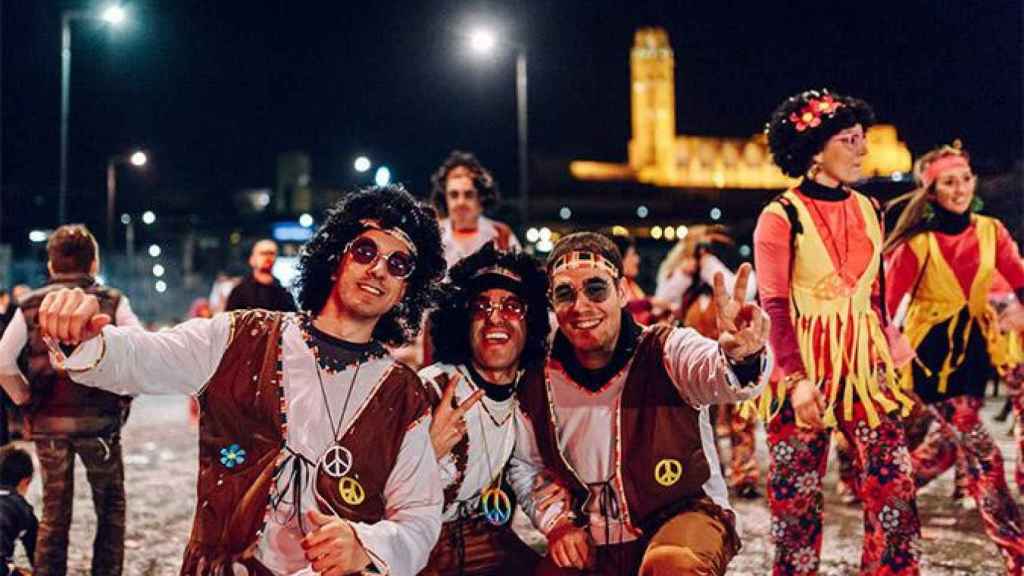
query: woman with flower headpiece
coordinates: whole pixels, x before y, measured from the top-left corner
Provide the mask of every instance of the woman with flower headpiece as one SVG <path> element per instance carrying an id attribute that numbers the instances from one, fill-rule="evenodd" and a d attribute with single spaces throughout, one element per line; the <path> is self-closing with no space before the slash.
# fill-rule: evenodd
<path id="1" fill-rule="evenodd" d="M 876 575 L 918 574 L 918 521 L 909 453 L 905 446 L 901 418 L 914 404 L 898 387 L 877 294 L 883 234 L 875 204 L 850 186 L 861 178 L 861 165 L 866 154 L 864 131 L 873 121 L 873 111 L 864 101 L 823 91 L 805 91 L 780 103 L 766 129 L 773 160 L 788 175 L 802 180 L 763 209 L 753 236 L 762 306 L 772 319 L 771 341 L 781 373 L 780 380 L 762 394 L 760 408 L 767 421 L 769 452 L 768 494 L 775 546 L 774 575 L 817 575 L 820 558 L 823 506 L 822 480 L 825 474 L 832 428 L 846 437 L 861 465 L 859 479 L 864 500 L 864 535 L 860 573 Z"/>
<path id="2" fill-rule="evenodd" d="M 938 423 L 912 455 L 917 486 L 922 486 L 955 464 L 958 456 L 966 460 L 968 493 L 977 501 L 986 532 L 1002 553 L 1009 574 L 1020 575 L 1024 569 L 1024 522 L 1005 481 L 1003 459 L 998 447 L 979 417 L 987 381 L 999 370 L 1012 379 L 1012 364 L 1006 356 L 1006 342 L 999 328 L 1000 319 L 987 301 L 994 274 L 998 269 L 1019 297 L 1024 297 L 1024 267 L 1016 244 L 1000 220 L 975 213 L 981 206 L 975 194 L 977 180 L 966 153 L 956 143 L 930 151 L 916 162 L 914 173 L 920 187 L 893 202 L 906 205 L 886 243 L 891 280 L 886 299 L 893 309 L 907 293 L 911 296 L 903 330 L 917 353 L 915 361 L 902 370 L 902 383 L 923 401 Z M 1003 311 L 1006 322 L 1021 314 L 1019 303 Z"/>

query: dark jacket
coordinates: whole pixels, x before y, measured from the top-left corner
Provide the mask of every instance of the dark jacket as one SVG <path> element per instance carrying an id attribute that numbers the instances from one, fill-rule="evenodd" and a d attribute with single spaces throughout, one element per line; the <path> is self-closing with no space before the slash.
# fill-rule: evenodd
<path id="1" fill-rule="evenodd" d="M 0 576 L 8 576 L 8 565 L 14 560 L 15 540 L 20 539 L 25 549 L 26 554 L 31 562 L 34 557 L 35 545 L 38 527 L 38 523 L 32 507 L 13 487 L 5 486 L 0 486 Z"/>
<path id="2" fill-rule="evenodd" d="M 263 284 L 257 281 L 251 273 L 234 287 L 227 300 L 225 308 L 226 311 L 245 309 L 262 309 L 272 311 L 292 312 L 297 310 L 293 297 L 275 278 L 271 284 Z"/>
<path id="3" fill-rule="evenodd" d="M 56 289 L 78 287 L 98 298 L 101 312 L 116 318 L 116 311 L 122 295 L 118 290 L 97 284 L 91 276 L 84 274 L 59 278 L 28 294 L 20 301 L 28 332 L 28 342 L 18 362 L 31 387 L 32 400 L 26 410 L 33 436 L 95 436 L 115 433 L 122 425 L 122 416 L 131 398 L 73 382 L 64 372 L 56 369 L 51 365 L 48 348 L 41 336 L 38 325 L 38 310 L 45 296 Z"/>

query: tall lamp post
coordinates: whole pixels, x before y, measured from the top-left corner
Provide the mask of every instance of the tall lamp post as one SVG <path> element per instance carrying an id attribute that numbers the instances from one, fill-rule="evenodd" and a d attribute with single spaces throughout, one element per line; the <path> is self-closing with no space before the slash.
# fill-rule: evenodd
<path id="1" fill-rule="evenodd" d="M 70 99 L 71 36 L 70 23 L 75 20 L 101 20 L 113 26 L 117 26 L 123 23 L 126 17 L 124 10 L 118 6 L 112 4 L 99 14 L 88 11 L 78 10 L 64 10 L 61 14 L 62 45 L 61 50 L 61 111 L 60 144 L 59 196 L 58 207 L 58 225 L 64 224 L 66 219 L 68 122 Z"/>
<path id="2" fill-rule="evenodd" d="M 107 250 L 113 250 L 114 242 L 115 216 L 117 184 L 117 166 L 121 164 L 128 164 L 140 168 L 146 165 L 148 161 L 147 155 L 140 150 L 133 153 L 112 156 L 108 159 L 106 173 L 107 195 L 106 225 L 107 229 Z"/>
<path id="3" fill-rule="evenodd" d="M 515 85 L 517 106 L 517 134 L 519 171 L 519 207 L 522 225 L 526 226 L 528 219 L 529 185 L 528 162 L 528 126 L 527 103 L 527 51 L 525 45 L 506 40 L 499 40 L 493 31 L 482 28 L 471 30 L 467 37 L 470 49 L 479 55 L 491 54 L 499 43 L 512 49 L 516 54 L 516 81 Z"/>

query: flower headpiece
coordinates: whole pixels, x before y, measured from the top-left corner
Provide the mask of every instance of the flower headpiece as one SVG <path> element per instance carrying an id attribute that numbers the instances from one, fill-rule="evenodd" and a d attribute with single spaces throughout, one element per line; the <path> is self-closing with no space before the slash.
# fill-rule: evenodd
<path id="1" fill-rule="evenodd" d="M 822 121 L 822 116 L 826 115 L 830 118 L 835 114 L 837 110 L 844 105 L 840 102 L 835 100 L 832 95 L 827 93 L 819 98 L 811 98 L 800 111 L 791 113 L 788 119 L 793 124 L 796 131 L 801 132 L 819 126 Z"/>

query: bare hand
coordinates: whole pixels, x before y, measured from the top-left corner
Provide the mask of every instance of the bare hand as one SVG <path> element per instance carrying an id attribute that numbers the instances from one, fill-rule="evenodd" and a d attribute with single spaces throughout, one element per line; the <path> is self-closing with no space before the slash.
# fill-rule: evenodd
<path id="1" fill-rule="evenodd" d="M 455 374 L 449 381 L 443 393 L 440 404 L 434 411 L 429 431 L 436 458 L 440 459 L 451 451 L 456 444 L 466 435 L 465 413 L 484 396 L 484 390 L 477 390 L 464 402 L 456 407 L 454 405 L 454 396 L 461 374 Z"/>
<path id="2" fill-rule="evenodd" d="M 311 564 L 314 571 L 327 576 L 340 576 L 363 570 L 371 561 L 365 550 L 356 537 L 354 530 L 348 521 L 338 517 L 325 515 L 316 510 L 310 510 L 307 514 L 308 519 L 316 528 L 302 540 L 301 544 L 306 558 Z"/>
<path id="3" fill-rule="evenodd" d="M 535 482 L 535 489 L 533 493 L 533 497 L 538 512 L 542 513 L 552 506 L 558 503 L 563 503 L 563 510 L 567 509 L 570 501 L 570 495 L 568 490 L 563 486 L 557 482 L 543 476 L 538 476 Z"/>
<path id="4" fill-rule="evenodd" d="M 47 294 L 41 303 L 38 313 L 38 319 L 41 336 L 53 338 L 65 344 L 75 345 L 93 338 L 99 334 L 102 328 L 113 321 L 109 315 L 100 313 L 99 304 L 97 297 L 86 293 L 80 288 L 68 289 L 64 288 Z"/>
<path id="5" fill-rule="evenodd" d="M 716 273 L 714 279 L 714 292 L 713 296 L 717 309 L 717 326 L 719 330 L 719 343 L 724 353 L 733 361 L 741 361 L 762 350 L 768 339 L 770 327 L 770 320 L 757 304 L 745 301 L 749 278 L 752 268 L 749 263 L 745 263 L 739 268 L 732 296 L 728 295 L 725 285 L 724 276 L 721 272 Z"/>
<path id="6" fill-rule="evenodd" d="M 791 395 L 791 400 L 797 420 L 797 425 L 821 430 L 825 427 L 822 418 L 826 405 L 825 397 L 815 383 L 805 377 L 798 381 Z"/>
<path id="7" fill-rule="evenodd" d="M 549 553 L 557 566 L 563 568 L 574 568 L 582 570 L 588 568 L 590 564 L 590 546 L 587 534 L 582 528 L 572 525 L 572 520 L 564 518 L 550 531 L 549 542 Z"/>
<path id="8" fill-rule="evenodd" d="M 1024 305 L 1018 302 L 1015 302 L 1007 307 L 999 316 L 999 327 L 1001 331 L 1006 332 L 1024 331 Z"/>

